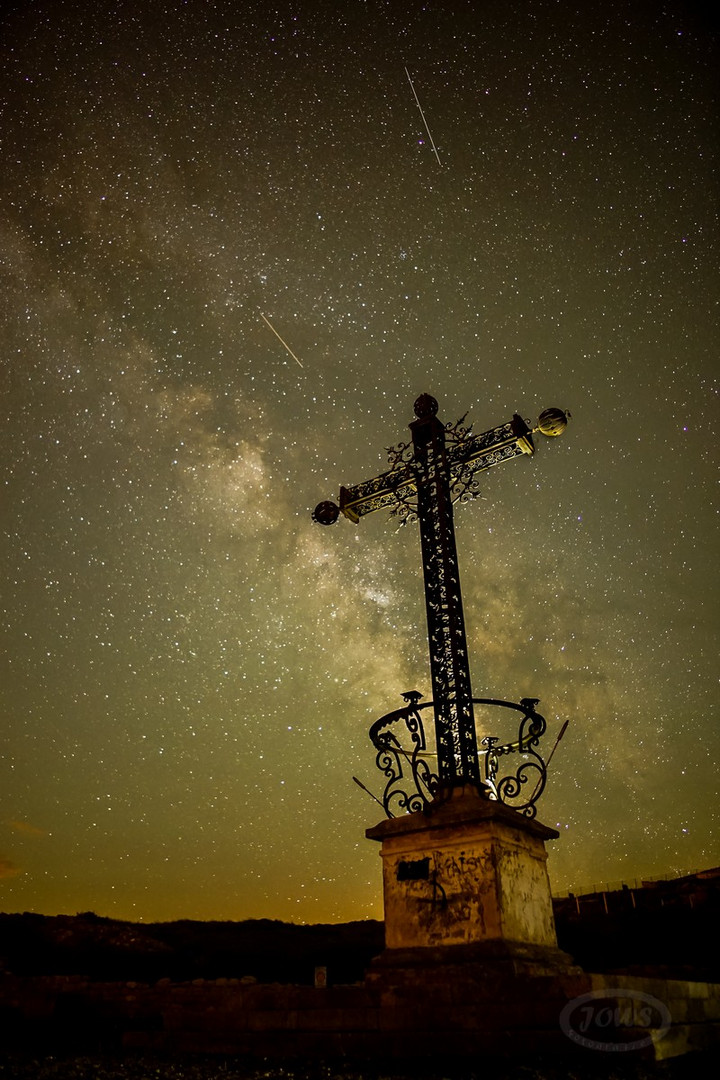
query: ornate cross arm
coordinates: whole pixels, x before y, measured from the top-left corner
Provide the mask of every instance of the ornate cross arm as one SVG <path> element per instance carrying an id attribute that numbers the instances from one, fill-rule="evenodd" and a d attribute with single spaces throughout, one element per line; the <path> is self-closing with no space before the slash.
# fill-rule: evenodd
<path id="1" fill-rule="evenodd" d="M 535 451 L 532 435 L 537 429 L 547 436 L 561 435 L 567 423 L 566 413 L 559 409 L 547 409 L 541 415 L 535 428 L 531 429 L 518 413 L 510 421 L 476 436 L 469 436 L 447 446 L 447 459 L 451 479 L 463 472 L 467 475 L 486 469 L 522 454 L 532 455 Z M 361 517 L 380 509 L 391 508 L 415 495 L 417 488 L 417 466 L 414 460 L 401 464 L 371 479 L 348 488 L 340 487 L 339 505 L 329 501 L 320 502 L 312 514 L 314 521 L 324 525 L 334 524 L 341 513 L 352 522 L 357 523 Z"/>
<path id="2" fill-rule="evenodd" d="M 356 524 L 360 517 L 393 504 L 415 493 L 416 489 L 416 476 L 411 464 L 401 468 L 390 470 L 372 479 L 349 488 L 340 487 L 339 505 L 330 501 L 321 502 L 312 513 L 313 520 L 320 524 L 327 525 L 335 523 L 341 513 Z"/>
<path id="3" fill-rule="evenodd" d="M 535 451 L 532 435 L 532 431 L 517 413 L 511 421 L 481 434 L 448 446 L 447 455 L 451 473 L 455 473 L 468 466 L 472 472 L 487 468 L 521 454 L 533 455 Z"/>

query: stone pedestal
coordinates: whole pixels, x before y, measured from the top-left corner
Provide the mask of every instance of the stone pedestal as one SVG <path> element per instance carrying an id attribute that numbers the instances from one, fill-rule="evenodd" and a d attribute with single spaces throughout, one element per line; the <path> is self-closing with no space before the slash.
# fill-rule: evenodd
<path id="1" fill-rule="evenodd" d="M 571 970 L 572 960 L 557 947 L 544 841 L 557 838 L 558 832 L 485 797 L 473 786 L 452 789 L 421 812 L 386 820 L 365 833 L 382 844 L 386 951 L 374 962 L 371 975 L 392 969 L 418 972 L 424 968 L 490 965 L 513 974 L 548 974 Z"/>

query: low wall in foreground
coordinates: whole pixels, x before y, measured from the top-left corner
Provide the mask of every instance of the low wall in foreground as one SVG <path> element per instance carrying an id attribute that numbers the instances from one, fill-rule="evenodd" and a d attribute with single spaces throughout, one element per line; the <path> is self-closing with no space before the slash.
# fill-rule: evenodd
<path id="1" fill-rule="evenodd" d="M 538 1054 L 577 1059 L 614 1049 L 656 1060 L 720 1044 L 720 985 L 622 976 L 581 974 L 521 977 L 504 973 L 475 971 L 459 978 L 436 971 L 431 976 L 419 974 L 407 984 L 315 988 L 277 985 L 244 985 L 231 979 L 177 984 L 95 983 L 74 977 L 38 978 L 0 976 L 0 1028 L 4 1051 L 21 1049 L 108 1052 L 124 1049 L 144 1052 L 245 1054 L 265 1057 L 314 1055 L 320 1057 L 478 1059 L 492 1055 L 522 1057 Z"/>

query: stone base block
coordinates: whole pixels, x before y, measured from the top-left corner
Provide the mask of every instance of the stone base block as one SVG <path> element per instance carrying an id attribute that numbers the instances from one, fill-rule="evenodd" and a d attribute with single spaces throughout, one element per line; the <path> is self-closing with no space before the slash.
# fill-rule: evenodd
<path id="1" fill-rule="evenodd" d="M 468 945 L 387 949 L 373 960 L 366 974 L 365 985 L 369 987 L 383 986 L 436 985 L 450 982 L 456 985 L 471 984 L 475 987 L 486 984 L 500 976 L 553 976 L 582 974 L 582 970 L 575 965 L 571 956 L 556 947 L 503 940 L 491 940 Z"/>

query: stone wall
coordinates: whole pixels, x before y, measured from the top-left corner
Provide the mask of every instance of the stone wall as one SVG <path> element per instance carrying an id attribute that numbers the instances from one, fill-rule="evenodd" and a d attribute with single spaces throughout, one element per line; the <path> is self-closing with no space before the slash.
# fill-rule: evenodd
<path id="1" fill-rule="evenodd" d="M 720 1033 L 720 985 L 588 974 L 521 978 L 487 969 L 451 970 L 439 968 L 433 973 L 418 971 L 402 985 L 315 988 L 272 985 L 244 985 L 232 980 L 173 984 L 95 983 L 75 978 L 0 978 L 0 1026 L 5 1050 L 95 1052 L 108 1053 L 123 1049 L 143 1052 L 244 1054 L 261 1056 L 395 1059 L 424 1058 L 478 1060 L 489 1055 L 529 1058 L 540 1052 L 559 1058 L 586 1060 L 591 1052 L 569 1039 L 559 1018 L 567 1004 L 590 993 L 607 995 L 612 1008 L 634 1006 L 637 1023 L 624 1017 L 622 1037 L 636 1040 L 641 1056 L 662 1058 L 717 1044 Z M 640 994 L 661 1001 L 671 1021 L 667 1030 L 649 1029 L 636 1002 Z"/>

